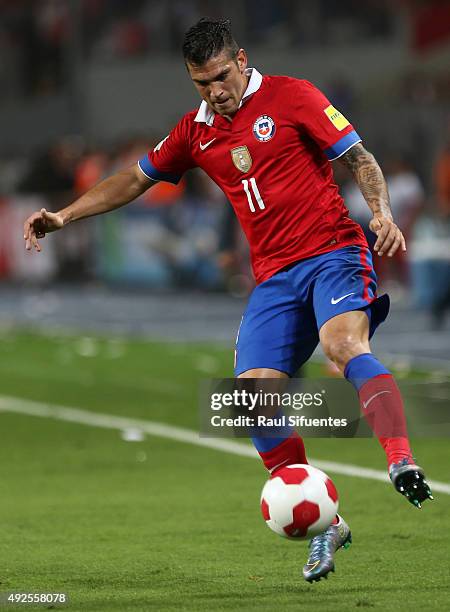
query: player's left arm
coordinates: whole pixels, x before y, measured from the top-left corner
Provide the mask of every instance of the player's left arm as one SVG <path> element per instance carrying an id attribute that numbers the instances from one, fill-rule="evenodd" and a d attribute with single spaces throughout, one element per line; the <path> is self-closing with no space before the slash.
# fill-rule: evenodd
<path id="1" fill-rule="evenodd" d="M 361 143 L 357 143 L 346 152 L 339 159 L 351 172 L 373 214 L 373 218 L 370 222 L 369 227 L 378 236 L 373 249 L 381 256 L 385 253 L 391 258 L 399 248 L 406 252 L 405 240 L 401 231 L 395 223 L 392 214 L 387 186 L 382 171 L 373 154 L 367 151 Z"/>

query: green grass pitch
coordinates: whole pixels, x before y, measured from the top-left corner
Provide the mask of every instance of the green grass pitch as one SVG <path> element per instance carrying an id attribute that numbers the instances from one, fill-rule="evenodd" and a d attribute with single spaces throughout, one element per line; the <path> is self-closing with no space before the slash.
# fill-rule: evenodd
<path id="1" fill-rule="evenodd" d="M 149 436 L 138 442 L 125 442 L 117 431 L 0 411 L 1 435 L 0 592 L 68 592 L 70 610 L 161 610 L 246 610 L 384 610 L 446 610 L 450 599 L 448 577 L 450 495 L 438 494 L 418 512 L 385 483 L 331 474 L 341 496 L 341 511 L 352 528 L 354 545 L 336 555 L 336 575 L 311 586 L 300 577 L 308 545 L 278 538 L 265 525 L 259 510 L 259 495 L 266 476 L 259 461 L 179 442 Z M 84 338 L 3 331 L 0 340 L 0 395 L 70 406 L 98 412 L 153 420 L 193 429 L 198 427 L 197 395 L 200 378 L 232 375 L 232 351 L 221 346 L 153 343 L 96 337 Z M 385 467 L 385 459 L 375 440 L 333 440 L 307 439 L 309 456 L 380 469 Z M 414 442 L 414 451 L 432 479 L 449 482 L 447 440 L 422 440 Z M 43 607 L 4 605 L 2 609 Z M 310 374 L 317 374 L 318 365 L 310 367 Z"/>

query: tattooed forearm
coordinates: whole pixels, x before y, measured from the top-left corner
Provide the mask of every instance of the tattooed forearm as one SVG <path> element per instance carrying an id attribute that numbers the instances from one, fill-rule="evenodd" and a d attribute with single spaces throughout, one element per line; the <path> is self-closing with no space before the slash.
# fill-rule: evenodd
<path id="1" fill-rule="evenodd" d="M 392 219 L 392 214 L 389 201 L 389 197 L 386 182 L 379 166 L 373 155 L 369 152 L 360 143 L 355 145 L 344 154 L 339 159 L 351 172 L 371 210 L 374 215 L 382 215 Z"/>
<path id="2" fill-rule="evenodd" d="M 399 248 L 406 252 L 405 240 L 401 231 L 393 220 L 391 211 L 386 183 L 381 170 L 373 155 L 367 151 L 361 144 L 357 144 L 339 158 L 351 172 L 371 210 L 373 215 L 368 227 L 378 236 L 373 248 L 380 255 L 386 254 L 391 258 Z"/>

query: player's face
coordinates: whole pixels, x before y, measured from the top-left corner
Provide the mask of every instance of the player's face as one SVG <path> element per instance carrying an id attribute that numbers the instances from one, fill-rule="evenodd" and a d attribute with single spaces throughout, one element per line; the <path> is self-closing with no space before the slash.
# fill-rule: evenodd
<path id="1" fill-rule="evenodd" d="M 248 78 L 245 73 L 247 66 L 247 57 L 244 50 L 240 49 L 236 57 L 232 59 L 226 50 L 211 58 L 202 66 L 187 64 L 190 75 L 200 95 L 214 112 L 223 116 L 231 118 L 237 110 L 248 83 Z"/>

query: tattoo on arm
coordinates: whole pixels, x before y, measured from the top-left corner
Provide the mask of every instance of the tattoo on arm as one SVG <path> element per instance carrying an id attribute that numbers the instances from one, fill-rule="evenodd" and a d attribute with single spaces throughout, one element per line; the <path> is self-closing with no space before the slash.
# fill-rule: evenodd
<path id="1" fill-rule="evenodd" d="M 351 172 L 373 214 L 381 215 L 392 218 L 392 214 L 386 182 L 380 167 L 377 162 L 374 156 L 364 148 L 362 144 L 358 143 L 351 148 L 343 155 L 339 159 Z"/>

